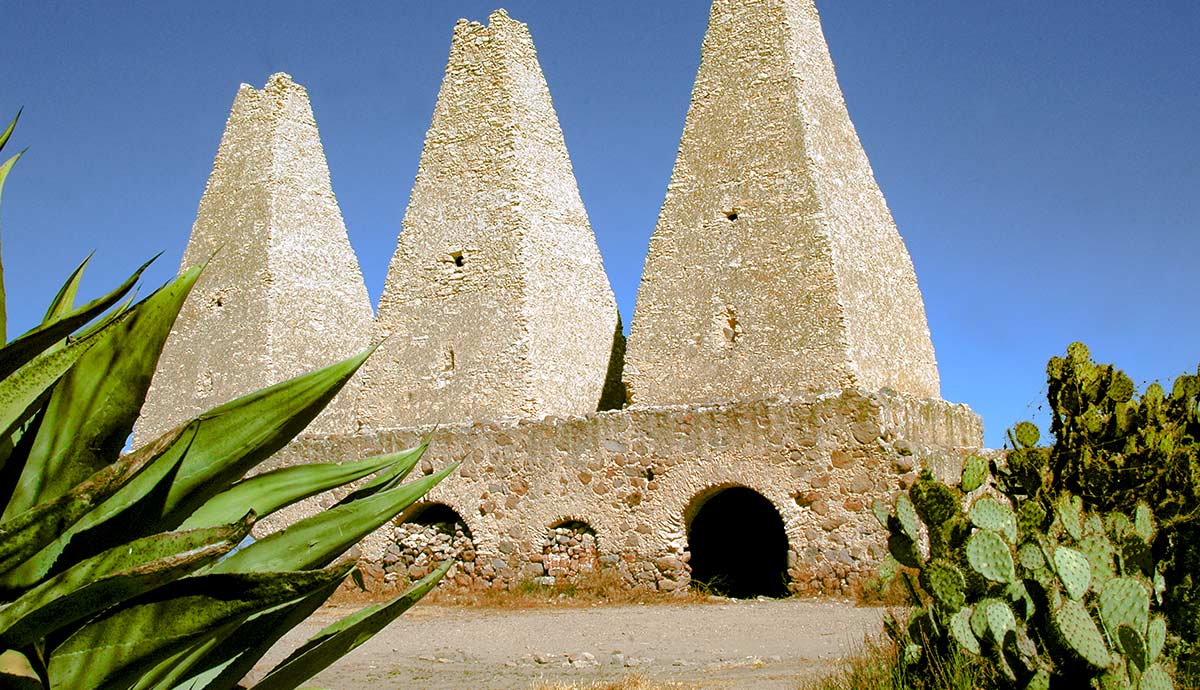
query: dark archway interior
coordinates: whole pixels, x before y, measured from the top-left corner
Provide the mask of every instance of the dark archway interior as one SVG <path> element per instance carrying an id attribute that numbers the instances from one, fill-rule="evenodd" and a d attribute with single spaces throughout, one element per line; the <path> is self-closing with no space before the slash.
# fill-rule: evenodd
<path id="1" fill-rule="evenodd" d="M 427 526 L 432 526 L 441 524 L 456 525 L 461 524 L 465 533 L 470 537 L 470 532 L 461 516 L 453 509 L 445 504 L 437 503 L 430 503 L 420 507 L 404 519 L 405 522 Z"/>
<path id="2" fill-rule="evenodd" d="M 769 501 L 753 490 L 741 486 L 723 490 L 704 503 L 690 523 L 688 533 L 693 587 L 700 587 L 719 595 L 737 598 L 749 598 L 757 596 L 780 597 L 787 596 L 787 560 L 788 542 L 781 517 Z"/>

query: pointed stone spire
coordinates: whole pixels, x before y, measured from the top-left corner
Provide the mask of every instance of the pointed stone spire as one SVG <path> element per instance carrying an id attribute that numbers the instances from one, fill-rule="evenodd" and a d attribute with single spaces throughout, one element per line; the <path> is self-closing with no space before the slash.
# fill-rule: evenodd
<path id="1" fill-rule="evenodd" d="M 273 74 L 262 91 L 243 84 L 237 93 L 181 264 L 187 268 L 213 258 L 184 305 L 164 350 L 135 433 L 136 442 L 143 442 L 200 412 L 244 394 L 348 357 L 368 346 L 374 313 L 330 183 L 328 168 L 306 91 L 286 74 Z M 354 380 L 307 430 L 320 433 L 350 432 L 356 428 L 353 419 Z"/>
<path id="2" fill-rule="evenodd" d="M 627 352 L 625 377 L 633 405 L 659 405 L 787 395 L 806 390 L 890 389 L 922 397 L 939 397 L 939 379 L 924 308 L 913 267 L 847 112 L 813 0 L 715 0 L 674 172 L 644 267 Z"/>
<path id="3" fill-rule="evenodd" d="M 577 186 L 560 127 L 527 27 L 500 10 L 492 14 L 488 26 L 460 20 L 454 30 L 449 60 L 379 308 L 378 327 L 387 340 L 364 368 L 360 417 L 367 426 L 386 428 L 450 422 L 581 414 L 597 410 L 613 350 L 617 308 Z"/>

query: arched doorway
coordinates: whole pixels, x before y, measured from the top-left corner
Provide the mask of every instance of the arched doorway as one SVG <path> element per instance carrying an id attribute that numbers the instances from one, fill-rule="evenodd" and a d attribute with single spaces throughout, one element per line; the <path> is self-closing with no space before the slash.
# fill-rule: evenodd
<path id="1" fill-rule="evenodd" d="M 457 559 L 447 574 L 447 581 L 465 585 L 475 574 L 475 550 L 471 532 L 460 515 L 450 506 L 440 503 L 422 503 L 410 508 L 400 515 L 394 530 L 394 540 L 384 556 L 383 563 L 386 572 L 414 581 L 430 573 L 441 563 L 450 559 Z"/>
<path id="2" fill-rule="evenodd" d="M 749 598 L 757 596 L 780 597 L 787 596 L 787 561 L 788 543 L 782 518 L 772 504 L 760 494 L 749 488 L 734 486 L 697 496 L 686 516 L 691 570 L 692 585 L 722 596 Z"/>

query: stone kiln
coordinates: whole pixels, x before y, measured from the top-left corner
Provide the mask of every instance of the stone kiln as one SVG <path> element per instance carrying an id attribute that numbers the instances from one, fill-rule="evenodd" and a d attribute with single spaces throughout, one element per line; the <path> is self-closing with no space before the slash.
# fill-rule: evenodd
<path id="1" fill-rule="evenodd" d="M 454 552 L 463 558 L 450 577 L 458 586 L 544 584 L 609 570 L 635 586 L 675 592 L 697 575 L 719 590 L 739 595 L 852 591 L 886 551 L 870 505 L 909 485 L 923 467 L 945 475 L 983 442 L 980 419 L 966 407 L 940 400 L 936 363 L 913 267 L 848 117 L 812 0 L 716 0 L 676 165 L 643 274 L 626 358 L 614 302 L 528 30 L 499 10 L 486 26 L 460 21 L 397 248 L 374 324 L 336 206 L 306 94 L 284 75 L 274 75 L 262 93 L 243 86 L 235 102 L 183 263 L 202 261 L 221 245 L 168 342 L 138 432 L 139 439 L 242 393 L 346 356 L 382 335 L 389 338 L 332 408 L 268 466 L 354 458 L 415 445 L 438 422 L 422 471 L 459 461 L 461 468 L 395 524 L 370 536 L 359 554 L 380 587 L 395 588 Z M 291 507 L 258 525 L 270 531 L 330 505 L 338 497 L 325 495 Z"/>

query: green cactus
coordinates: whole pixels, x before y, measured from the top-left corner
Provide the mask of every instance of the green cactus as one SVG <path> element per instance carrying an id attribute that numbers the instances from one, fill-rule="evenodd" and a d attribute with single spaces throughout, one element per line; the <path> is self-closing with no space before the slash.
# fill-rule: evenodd
<path id="1" fill-rule="evenodd" d="M 1036 571 L 1042 569 L 1047 565 L 1041 549 L 1036 543 L 1030 542 L 1026 542 L 1018 548 L 1018 559 L 1022 567 L 1029 571 Z"/>
<path id="2" fill-rule="evenodd" d="M 980 530 L 973 533 L 967 542 L 966 551 L 967 560 L 976 573 L 994 582 L 1009 583 L 1015 578 L 1014 562 L 1010 548 L 1001 535 L 991 530 Z"/>
<path id="3" fill-rule="evenodd" d="M 1082 603 L 1074 599 L 1067 599 L 1054 614 L 1054 623 L 1065 644 L 1091 665 L 1101 669 L 1107 667 L 1112 661 L 1108 648 L 1102 635 Z"/>
<path id="4" fill-rule="evenodd" d="M 1011 542 L 1015 542 L 1017 538 L 1017 519 L 1011 508 L 990 496 L 984 496 L 975 501 L 969 511 L 968 515 L 972 523 L 977 527 L 1001 533 Z"/>
<path id="5" fill-rule="evenodd" d="M 1107 629 L 1114 635 L 1120 625 L 1126 625 L 1140 632 L 1147 630 L 1149 619 L 1150 593 L 1138 579 L 1127 577 L 1113 578 L 1103 586 L 1099 594 L 1099 605 L 1101 619 Z"/>
<path id="6" fill-rule="evenodd" d="M 1173 684 L 1169 674 L 1160 664 L 1152 664 L 1142 675 L 1139 684 L 1139 690 L 1172 690 Z"/>
<path id="7" fill-rule="evenodd" d="M 1121 624 L 1116 631 L 1116 646 L 1134 665 L 1140 673 L 1144 673 L 1149 664 L 1149 653 L 1146 641 L 1141 632 L 1127 624 Z"/>
<path id="8" fill-rule="evenodd" d="M 1135 519 L 1133 525 L 1133 532 L 1144 542 L 1149 543 L 1153 542 L 1154 530 L 1153 517 L 1150 508 L 1143 502 L 1139 502 L 1135 510 Z"/>
<path id="9" fill-rule="evenodd" d="M 1006 602 L 992 599 L 988 604 L 985 610 L 989 634 L 996 645 L 1003 645 L 1006 635 L 1010 632 L 1016 632 L 1016 618 L 1010 606 Z"/>
<path id="10" fill-rule="evenodd" d="M 1059 522 L 1068 535 L 1073 539 L 1077 540 L 1081 538 L 1083 529 L 1082 510 L 1082 500 L 1078 497 L 1064 492 L 1056 503 L 1056 512 Z"/>
<path id="11" fill-rule="evenodd" d="M 964 462 L 961 478 L 960 486 L 963 492 L 969 493 L 974 491 L 984 484 L 989 475 L 989 466 L 988 461 L 981 457 L 976 455 L 970 455 Z"/>
<path id="12" fill-rule="evenodd" d="M 921 586 L 931 593 L 938 602 L 948 610 L 954 611 L 959 609 L 965 604 L 966 598 L 965 590 L 966 584 L 963 574 L 954 564 L 942 559 L 933 559 L 922 569 L 919 580 Z"/>
<path id="13" fill-rule="evenodd" d="M 1167 627 L 1165 618 L 1158 616 L 1154 616 L 1150 621 L 1147 628 L 1147 634 L 1148 656 L 1151 662 L 1156 661 L 1161 654 L 1166 640 Z"/>
<path id="14" fill-rule="evenodd" d="M 919 538 L 919 523 L 917 515 L 912 502 L 906 495 L 901 494 L 896 501 L 895 508 L 896 516 L 903 530 L 903 532 L 911 541 L 916 542 Z"/>
<path id="15" fill-rule="evenodd" d="M 1015 426 L 1013 434 L 1018 447 L 1023 448 L 1031 448 L 1037 445 L 1040 438 L 1040 433 L 1036 425 L 1029 422 L 1020 422 Z"/>
<path id="16" fill-rule="evenodd" d="M 981 655 L 981 649 L 979 641 L 971 627 L 971 621 L 973 609 L 965 606 L 955 613 L 951 618 L 948 626 L 953 637 L 965 650 L 975 655 Z"/>
<path id="17" fill-rule="evenodd" d="M 951 488 L 942 483 L 928 477 L 919 479 L 910 490 L 909 496 L 917 514 L 920 518 L 931 530 L 940 527 L 942 524 L 960 514 L 961 496 Z"/>
<path id="18" fill-rule="evenodd" d="M 1053 556 L 1054 569 L 1068 594 L 1073 600 L 1080 600 L 1089 589 L 1091 584 L 1091 568 L 1086 558 L 1077 551 L 1067 547 L 1060 546 L 1055 549 Z"/>

